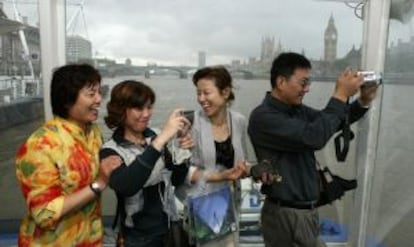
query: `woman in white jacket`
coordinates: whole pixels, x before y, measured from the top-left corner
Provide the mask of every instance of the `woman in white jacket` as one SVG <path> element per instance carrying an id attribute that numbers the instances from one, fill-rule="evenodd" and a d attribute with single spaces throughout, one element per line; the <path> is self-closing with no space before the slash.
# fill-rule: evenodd
<path id="1" fill-rule="evenodd" d="M 193 75 L 193 82 L 197 90 L 197 100 L 202 109 L 195 112 L 192 130 L 192 135 L 194 143 L 192 162 L 187 177 L 187 184 L 179 187 L 176 192 L 179 198 L 184 200 L 188 209 L 192 208 L 190 199 L 208 193 L 214 192 L 227 187 L 231 192 L 229 210 L 225 213 L 233 215 L 225 220 L 229 221 L 231 230 L 223 233 L 223 229 L 208 229 L 214 233 L 208 236 L 202 235 L 195 243 L 199 246 L 238 246 L 238 218 L 238 210 L 240 203 L 240 184 L 239 179 L 246 174 L 247 169 L 246 156 L 246 121 L 244 116 L 229 109 L 230 102 L 235 98 L 232 89 L 232 79 L 228 71 L 223 66 L 201 68 Z M 188 219 L 195 219 L 193 210 L 188 210 Z M 193 237 L 198 234 L 196 230 L 192 229 Z M 223 224 L 218 225 L 222 228 L 227 226 Z M 194 226 L 194 222 L 189 224 Z"/>

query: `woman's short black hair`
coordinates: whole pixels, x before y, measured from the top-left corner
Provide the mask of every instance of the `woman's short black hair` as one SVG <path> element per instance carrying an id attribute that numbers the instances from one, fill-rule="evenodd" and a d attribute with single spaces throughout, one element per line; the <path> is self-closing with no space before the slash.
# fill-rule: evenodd
<path id="1" fill-rule="evenodd" d="M 227 89 L 225 88 L 230 88 L 231 90 L 229 98 L 226 100 L 229 102 L 235 99 L 235 96 L 232 89 L 233 89 L 232 78 L 228 70 L 223 66 L 218 65 L 220 66 L 211 66 L 202 68 L 196 71 L 196 72 L 193 76 L 192 80 L 194 85 L 197 86 L 198 81 L 202 79 L 210 79 L 214 80 L 215 84 L 216 87 L 220 90 Z"/>
<path id="2" fill-rule="evenodd" d="M 70 65 L 65 65 L 58 68 L 53 72 L 51 84 L 51 90 L 50 94 L 52 111 L 54 115 L 64 118 L 68 118 L 69 110 L 76 102 L 80 91 L 82 88 L 96 85 L 101 83 L 101 76 L 99 72 L 92 66 L 88 64 L 68 64 Z"/>

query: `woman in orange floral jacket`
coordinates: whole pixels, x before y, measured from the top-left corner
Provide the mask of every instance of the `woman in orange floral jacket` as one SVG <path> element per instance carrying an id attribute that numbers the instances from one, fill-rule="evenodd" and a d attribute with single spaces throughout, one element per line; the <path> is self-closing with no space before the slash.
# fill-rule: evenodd
<path id="1" fill-rule="evenodd" d="M 60 66 L 53 74 L 51 85 L 51 104 L 54 118 L 35 131 L 20 148 L 17 154 L 16 167 L 17 178 L 21 186 L 26 203 L 28 212 L 21 223 L 18 243 L 19 247 L 32 246 L 102 246 L 103 228 L 99 195 L 106 188 L 110 174 L 121 162 L 118 156 L 111 156 L 99 162 L 98 153 L 102 143 L 102 133 L 94 122 L 98 116 L 98 111 L 102 98 L 100 93 L 101 77 L 96 69 L 88 65 L 72 65 Z"/>

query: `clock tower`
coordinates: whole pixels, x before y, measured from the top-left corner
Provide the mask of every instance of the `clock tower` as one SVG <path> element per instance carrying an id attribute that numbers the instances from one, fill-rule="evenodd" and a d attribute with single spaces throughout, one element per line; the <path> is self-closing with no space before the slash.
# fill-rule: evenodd
<path id="1" fill-rule="evenodd" d="M 337 31 L 334 22 L 333 14 L 332 16 L 331 14 L 328 24 L 327 28 L 325 29 L 324 40 L 324 58 L 325 62 L 332 63 L 336 60 L 337 48 Z"/>

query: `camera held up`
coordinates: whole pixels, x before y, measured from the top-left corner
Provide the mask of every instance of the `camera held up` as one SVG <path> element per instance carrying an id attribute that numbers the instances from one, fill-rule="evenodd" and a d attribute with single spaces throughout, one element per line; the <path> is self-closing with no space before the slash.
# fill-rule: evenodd
<path id="1" fill-rule="evenodd" d="M 381 73 L 373 71 L 359 71 L 358 74 L 363 76 L 364 83 L 363 86 L 366 85 L 371 85 L 375 84 L 378 85 L 382 84 L 382 77 Z"/>
<path id="2" fill-rule="evenodd" d="M 181 114 L 183 116 L 191 123 L 189 124 L 193 124 L 194 118 L 194 110 L 184 110 L 186 111 L 182 111 Z"/>

